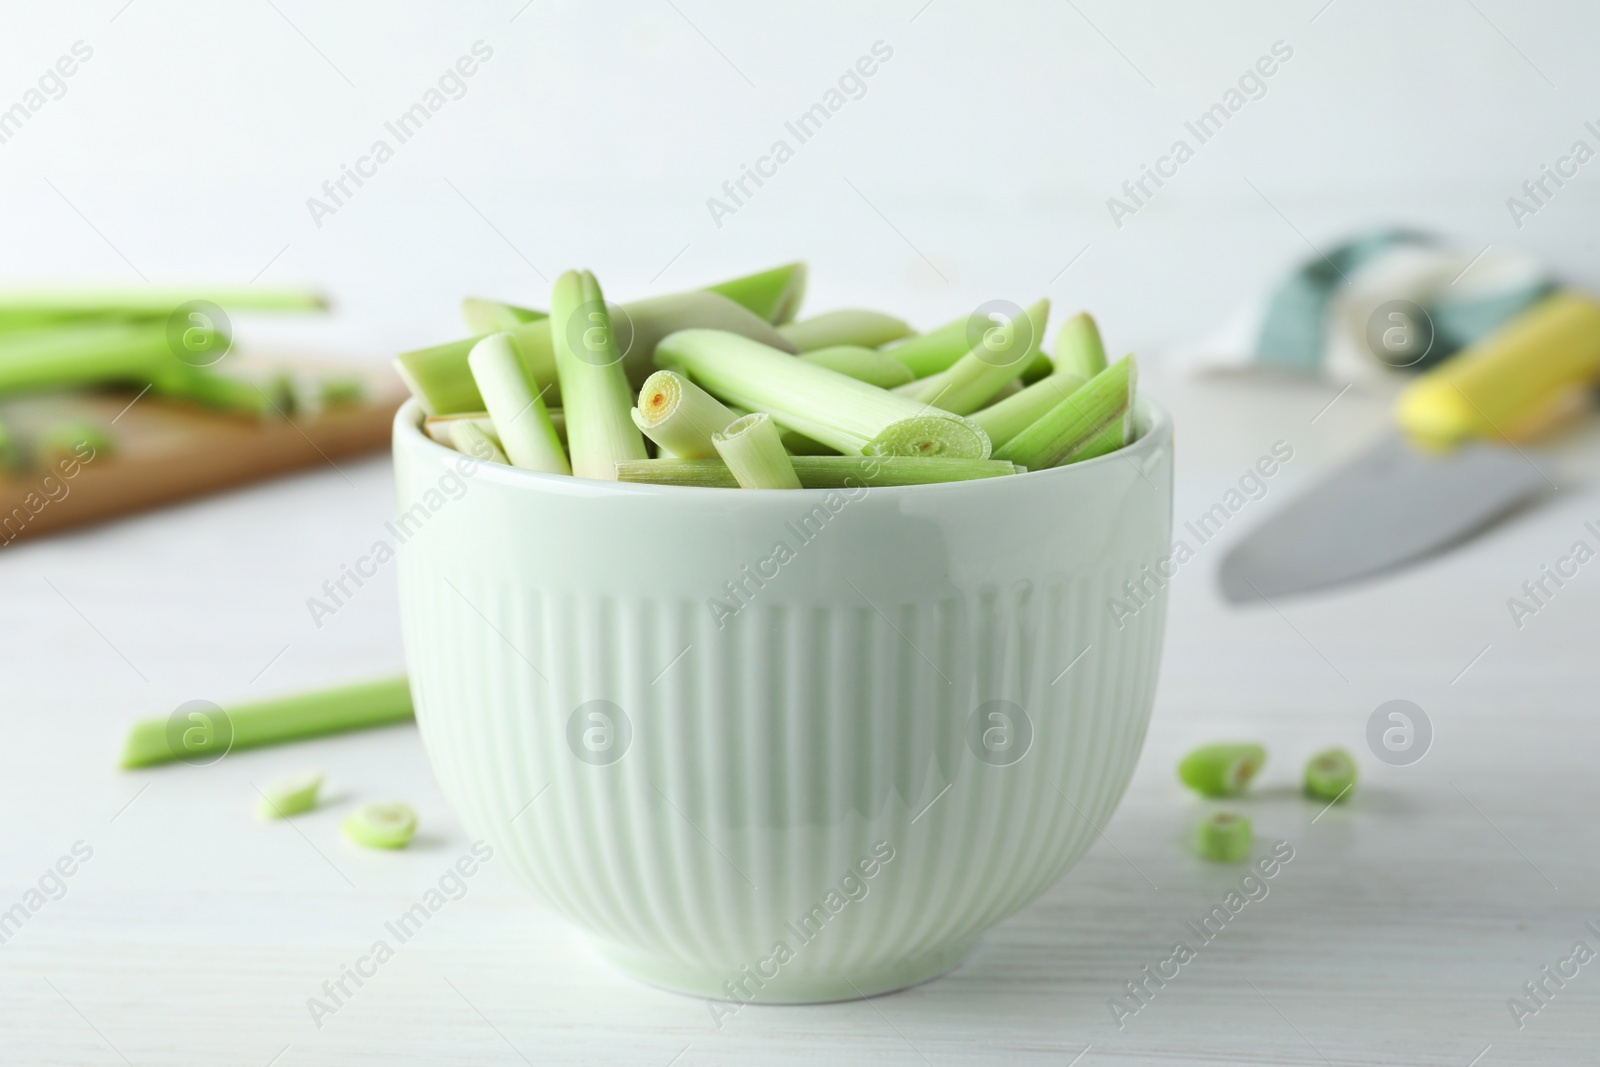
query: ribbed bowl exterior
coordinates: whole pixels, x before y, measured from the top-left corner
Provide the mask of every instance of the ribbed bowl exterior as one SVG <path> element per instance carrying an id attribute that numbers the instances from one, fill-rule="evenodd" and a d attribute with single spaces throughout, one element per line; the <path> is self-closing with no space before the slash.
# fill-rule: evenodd
<path id="1" fill-rule="evenodd" d="M 1142 406 L 1143 436 L 1124 452 L 1070 467 L 978 482 L 895 488 L 756 492 L 610 484 L 549 476 L 471 461 L 424 438 L 409 404 L 396 418 L 399 566 L 407 656 L 423 739 L 442 786 L 465 825 L 543 902 L 585 930 L 602 953 L 649 982 L 705 996 L 767 1002 L 839 999 L 902 987 L 954 967 L 983 931 L 1049 888 L 1087 848 L 1122 796 L 1143 744 L 1157 677 L 1166 604 L 1158 569 L 1171 538 L 1171 424 L 1156 406 Z"/>

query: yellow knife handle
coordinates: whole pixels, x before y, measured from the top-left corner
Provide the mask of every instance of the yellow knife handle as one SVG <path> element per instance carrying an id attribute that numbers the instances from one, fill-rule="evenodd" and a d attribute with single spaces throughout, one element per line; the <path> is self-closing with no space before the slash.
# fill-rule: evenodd
<path id="1" fill-rule="evenodd" d="M 1600 380 L 1600 303 L 1570 290 L 1553 294 L 1436 368 L 1420 376 L 1404 390 L 1397 401 L 1396 418 L 1403 431 L 1424 445 L 1449 446 L 1469 437 L 1500 437 L 1574 388 Z"/>

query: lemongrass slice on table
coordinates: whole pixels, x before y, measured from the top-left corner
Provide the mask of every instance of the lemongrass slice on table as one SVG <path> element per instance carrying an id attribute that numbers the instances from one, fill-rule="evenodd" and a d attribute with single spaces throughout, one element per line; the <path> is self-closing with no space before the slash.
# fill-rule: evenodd
<path id="1" fill-rule="evenodd" d="M 271 783 L 261 789 L 256 808 L 257 817 L 266 820 L 279 819 L 306 812 L 316 808 L 319 792 L 324 780 L 324 773 L 319 770 L 306 770 Z"/>
<path id="2" fill-rule="evenodd" d="M 1012 320 L 986 329 L 973 347 L 946 370 L 903 388 L 904 395 L 956 414 L 967 415 L 985 406 L 1006 386 L 1020 377 L 1037 354 L 1049 313 L 1048 299 L 1038 301 Z"/>
<path id="3" fill-rule="evenodd" d="M 806 290 L 808 270 L 804 261 L 796 261 L 776 268 L 739 277 L 707 287 L 708 291 L 724 296 L 774 325 L 789 323 L 798 311 Z"/>
<path id="4" fill-rule="evenodd" d="M 391 849 L 403 848 L 412 840 L 419 821 L 415 810 L 403 802 L 396 801 L 384 803 L 370 803 L 360 806 L 343 820 L 340 827 L 350 839 L 367 847 Z"/>
<path id="5" fill-rule="evenodd" d="M 1101 336 L 1096 322 L 1088 312 L 1082 312 L 1064 321 L 1057 334 L 1054 362 L 1057 371 L 1077 374 L 1090 379 L 1106 368 L 1107 360 Z"/>
<path id="6" fill-rule="evenodd" d="M 463 299 L 461 308 L 463 320 L 468 329 L 481 334 L 499 332 L 532 322 L 543 320 L 548 317 L 545 312 L 482 298 L 468 297 Z"/>
<path id="7" fill-rule="evenodd" d="M 911 485 L 984 479 L 1020 473 L 1024 470 L 1008 462 L 991 460 L 881 456 L 793 456 L 789 459 L 802 488 L 840 488 Z M 739 488 L 739 481 L 722 459 L 685 459 L 668 458 L 624 462 L 618 465 L 619 481 L 713 488 Z"/>
<path id="8" fill-rule="evenodd" d="M 994 448 L 998 449 L 1051 410 L 1087 380 L 1075 374 L 1059 373 L 1051 375 L 968 416 L 970 420 L 981 426 L 990 437 Z"/>
<path id="9" fill-rule="evenodd" d="M 1240 862 L 1248 857 L 1253 838 L 1251 822 L 1247 817 L 1230 812 L 1216 812 L 1203 818 L 1197 823 L 1194 841 L 1196 852 L 1204 858 L 1216 862 Z"/>
<path id="10" fill-rule="evenodd" d="M 469 365 L 494 426 L 501 449 L 513 465 L 526 469 L 558 474 L 571 474 L 571 469 L 556 431 L 548 415 L 539 384 L 530 377 L 508 331 L 488 335 L 474 347 L 469 355 Z"/>
<path id="11" fill-rule="evenodd" d="M 799 489 L 801 485 L 790 458 L 783 447 L 777 427 L 768 414 L 759 412 L 740 417 L 724 429 L 713 435 L 714 447 L 742 489 Z"/>
<path id="12" fill-rule="evenodd" d="M 1243 792 L 1266 761 L 1267 751 L 1259 744 L 1226 742 L 1203 745 L 1189 752 L 1179 764 L 1178 772 L 1181 782 L 1207 797 L 1232 797 Z"/>
<path id="13" fill-rule="evenodd" d="M 670 456 L 684 458 L 702 458 L 716 456 L 718 452 L 712 436 L 725 429 L 740 416 L 705 391 L 675 371 L 663 370 L 650 375 L 640 390 L 637 407 L 631 411 L 636 426 Z"/>
<path id="14" fill-rule="evenodd" d="M 644 440 L 631 418 L 632 394 L 600 286 L 591 272 L 565 271 L 552 288 L 550 326 L 557 371 L 560 378 L 573 474 L 599 480 L 615 480 L 618 461 L 647 458 Z"/>
<path id="15" fill-rule="evenodd" d="M 801 352 L 846 345 L 875 348 L 909 336 L 915 332 L 909 325 L 897 318 L 880 312 L 863 309 L 841 309 L 778 327 L 779 332 Z"/>
<path id="16" fill-rule="evenodd" d="M 1309 796 L 1331 802 L 1344 800 L 1356 784 L 1358 773 L 1354 758 L 1343 748 L 1331 748 L 1318 753 L 1311 758 L 1306 765 L 1303 782 L 1305 791 Z"/>
<path id="17" fill-rule="evenodd" d="M 771 414 L 779 424 L 847 454 L 879 454 L 988 459 L 991 444 L 981 429 L 959 416 L 935 410 L 748 339 L 721 331 L 690 329 L 667 336 L 657 348 L 657 358 L 663 365 L 686 371 L 693 380 L 729 404 Z"/>
<path id="18" fill-rule="evenodd" d="M 904 364 L 883 352 L 873 348 L 851 345 L 838 345 L 802 352 L 800 358 L 880 388 L 891 389 L 914 381 L 911 371 Z"/>
<path id="19" fill-rule="evenodd" d="M 1111 440 L 1125 441 L 1137 382 L 1136 363 L 1129 354 L 1074 391 L 1043 416 L 996 450 L 996 458 L 1008 459 L 1037 470 L 1085 459 L 1110 451 Z"/>

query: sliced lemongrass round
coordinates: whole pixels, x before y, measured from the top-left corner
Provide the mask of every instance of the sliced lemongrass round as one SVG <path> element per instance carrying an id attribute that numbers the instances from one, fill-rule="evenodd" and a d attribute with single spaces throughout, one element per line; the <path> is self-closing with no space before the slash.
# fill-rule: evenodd
<path id="1" fill-rule="evenodd" d="M 481 461 L 511 465 L 510 461 L 491 429 L 474 420 L 460 420 L 451 424 L 448 429 L 448 444 L 457 451 Z"/>
<path id="2" fill-rule="evenodd" d="M 512 333 L 500 332 L 485 337 L 473 347 L 467 362 L 483 398 L 501 448 L 512 464 L 520 468 L 558 474 L 571 474 L 571 469 L 557 433 L 549 417 L 542 395 L 544 387 L 532 378 L 519 354 Z"/>
<path id="3" fill-rule="evenodd" d="M 643 438 L 631 415 L 633 397 L 602 291 L 592 272 L 565 271 L 552 288 L 550 331 L 561 388 L 573 474 L 584 478 L 615 481 L 617 461 L 648 458 Z"/>
<path id="4" fill-rule="evenodd" d="M 1310 796 L 1329 801 L 1344 800 L 1355 786 L 1358 775 L 1357 766 L 1349 752 L 1341 748 L 1332 748 L 1316 754 L 1308 762 L 1305 769 L 1304 784 L 1305 792 Z"/>
<path id="5" fill-rule="evenodd" d="M 853 378 L 884 389 L 891 389 L 914 381 L 911 370 L 899 361 L 879 350 L 862 346 L 838 345 L 803 352 L 800 358 Z"/>
<path id="6" fill-rule="evenodd" d="M 925 484 L 971 480 L 1021 473 L 1022 469 L 1004 461 L 890 456 L 822 456 L 790 455 L 790 461 L 803 489 L 824 489 Z M 682 459 L 670 458 L 623 462 L 618 465 L 619 481 L 715 488 L 738 488 L 738 481 L 722 459 Z"/>
<path id="7" fill-rule="evenodd" d="M 777 426 L 767 414 L 758 412 L 738 418 L 724 429 L 713 435 L 713 442 L 717 452 L 734 476 L 740 487 L 746 489 L 799 489 L 801 485 L 790 458 L 783 447 Z"/>
<path id="8" fill-rule="evenodd" d="M 259 817 L 267 820 L 287 817 L 309 811 L 316 807 L 320 789 L 324 781 L 324 772 L 315 769 L 302 771 L 274 782 L 261 789 L 256 808 Z"/>
<path id="9" fill-rule="evenodd" d="M 898 318 L 880 312 L 862 309 L 840 309 L 779 327 L 779 332 L 801 352 L 846 345 L 875 348 L 906 337 L 916 332 L 907 324 Z"/>
<path id="10" fill-rule="evenodd" d="M 706 458 L 718 455 L 712 436 L 725 429 L 740 416 L 681 374 L 668 370 L 654 372 L 643 384 L 632 417 L 636 426 L 668 455 L 683 458 Z"/>
<path id="11" fill-rule="evenodd" d="M 998 449 L 1050 411 L 1087 380 L 1074 374 L 1061 373 L 1051 375 L 968 416 L 970 420 L 982 427 L 990 437 L 994 448 Z"/>
<path id="12" fill-rule="evenodd" d="M 1201 819 L 1196 826 L 1194 841 L 1195 851 L 1204 858 L 1216 862 L 1238 862 L 1247 858 L 1251 849 L 1253 834 L 1250 820 L 1238 814 L 1224 811 L 1210 814 Z"/>
<path id="13" fill-rule="evenodd" d="M 520 325 L 548 318 L 545 312 L 487 299 L 468 297 L 462 301 L 462 315 L 467 328 L 476 333 L 485 334 L 508 330 Z"/>
<path id="14" fill-rule="evenodd" d="M 1095 320 L 1088 312 L 1081 312 L 1064 322 L 1058 331 L 1054 359 L 1055 369 L 1060 372 L 1077 374 L 1085 378 L 1092 378 L 1107 367 L 1107 360 L 1102 339 Z"/>
<path id="15" fill-rule="evenodd" d="M 905 393 L 913 399 L 961 415 L 967 415 L 990 403 L 1003 388 L 1020 377 L 1037 355 L 1048 317 L 1049 300 L 1040 300 L 1025 310 L 1023 314 L 1001 325 L 991 326 L 983 332 L 977 342 L 947 370 L 919 381 Z"/>
<path id="16" fill-rule="evenodd" d="M 1118 361 L 1071 393 L 1050 411 L 995 450 L 995 456 L 1038 470 L 1078 461 L 1107 452 L 1110 439 L 1126 441 L 1131 425 L 1131 409 L 1137 386 L 1137 367 L 1131 354 Z"/>
<path id="17" fill-rule="evenodd" d="M 1199 747 L 1191 752 L 1179 763 L 1178 774 L 1184 784 L 1208 797 L 1229 797 L 1242 793 L 1266 760 L 1266 751 L 1262 746 L 1250 743 L 1215 743 Z"/>
<path id="18" fill-rule="evenodd" d="M 368 847 L 394 849 L 405 847 L 411 840 L 417 827 L 417 813 L 408 805 L 399 801 L 384 803 L 368 803 L 357 808 L 344 819 L 341 825 L 344 832 L 351 840 Z"/>

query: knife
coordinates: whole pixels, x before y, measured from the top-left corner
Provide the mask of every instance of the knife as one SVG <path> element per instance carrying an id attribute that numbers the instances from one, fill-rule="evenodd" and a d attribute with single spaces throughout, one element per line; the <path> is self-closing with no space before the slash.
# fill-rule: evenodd
<path id="1" fill-rule="evenodd" d="M 1461 542 L 1554 485 L 1515 444 L 1537 434 L 1573 408 L 1573 396 L 1600 379 L 1600 303 L 1573 291 L 1552 295 L 1438 367 L 1417 377 L 1399 396 L 1395 411 L 1397 428 L 1249 531 L 1223 558 L 1217 575 L 1222 593 L 1229 602 L 1244 602 L 1318 589 L 1390 571 Z"/>

